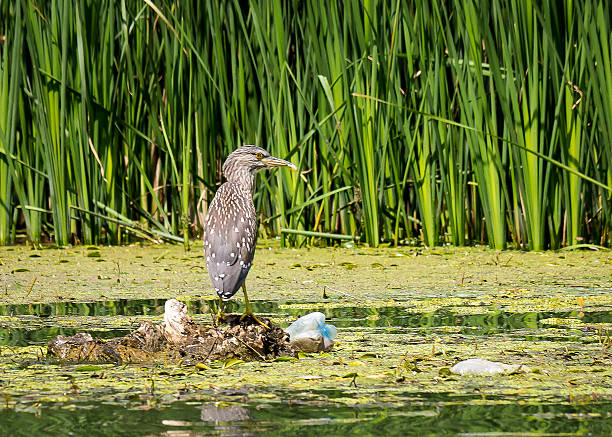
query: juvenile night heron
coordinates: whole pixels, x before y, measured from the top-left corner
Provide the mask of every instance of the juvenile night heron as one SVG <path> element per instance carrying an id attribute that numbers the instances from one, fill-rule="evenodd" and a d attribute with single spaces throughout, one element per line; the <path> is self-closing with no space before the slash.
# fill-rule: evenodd
<path id="1" fill-rule="evenodd" d="M 221 302 L 230 299 L 242 286 L 246 308 L 243 317 L 249 316 L 260 323 L 253 313 L 248 298 L 244 282 L 253 262 L 257 236 L 257 219 L 253 199 L 255 175 L 258 171 L 275 167 L 284 166 L 297 170 L 296 166 L 289 162 L 272 156 L 264 149 L 253 145 L 247 145 L 239 148 L 229 155 L 223 165 L 222 170 L 226 180 L 218 189 L 210 205 L 204 229 L 203 240 L 207 266 L 212 284 L 220 299 L 219 318 L 221 317 Z"/>

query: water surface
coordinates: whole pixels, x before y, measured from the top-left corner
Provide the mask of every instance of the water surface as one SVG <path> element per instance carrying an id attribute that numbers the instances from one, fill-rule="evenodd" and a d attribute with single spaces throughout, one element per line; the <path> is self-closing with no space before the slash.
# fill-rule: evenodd
<path id="1" fill-rule="evenodd" d="M 304 249 L 258 248 L 256 263 L 247 281 L 254 311 L 284 326 L 310 311 L 322 311 L 339 330 L 336 346 L 328 353 L 304 355 L 299 359 L 261 363 L 228 363 L 162 362 L 131 364 L 97 363 L 62 363 L 45 356 L 45 344 L 56 336 L 85 331 L 103 339 L 121 336 L 137 328 L 141 321 L 161 322 L 166 298 L 177 297 L 187 303 L 189 312 L 198 323 L 210 324 L 216 306 L 200 252 L 187 253 L 177 246 L 136 246 L 119 248 L 98 248 L 101 257 L 91 258 L 85 248 L 35 251 L 26 248 L 0 249 L 0 269 L 4 279 L 0 300 L 0 435 L 147 435 L 182 436 L 211 435 L 334 435 L 609 436 L 612 422 L 612 282 L 610 253 L 546 253 L 500 252 L 477 248 L 423 250 L 406 248 Z M 498 376 L 462 377 L 449 374 L 449 368 L 459 361 L 475 357 L 528 366 L 532 372 Z M 241 295 L 227 303 L 227 312 L 243 311 Z"/>

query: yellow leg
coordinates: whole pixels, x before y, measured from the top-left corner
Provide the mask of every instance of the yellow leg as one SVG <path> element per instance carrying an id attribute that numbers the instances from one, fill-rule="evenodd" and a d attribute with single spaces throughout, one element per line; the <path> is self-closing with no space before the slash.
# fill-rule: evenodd
<path id="1" fill-rule="evenodd" d="M 221 297 L 219 297 L 218 310 L 217 314 L 216 325 L 220 325 L 223 320 L 224 310 L 223 312 L 224 303 Z"/>
<path id="2" fill-rule="evenodd" d="M 268 328 L 268 326 L 262 322 L 256 317 L 251 308 L 249 300 L 247 295 L 246 288 L 245 284 L 243 282 L 242 286 L 245 302 L 245 313 L 241 316 L 241 320 L 247 317 L 250 317 L 263 327 Z"/>

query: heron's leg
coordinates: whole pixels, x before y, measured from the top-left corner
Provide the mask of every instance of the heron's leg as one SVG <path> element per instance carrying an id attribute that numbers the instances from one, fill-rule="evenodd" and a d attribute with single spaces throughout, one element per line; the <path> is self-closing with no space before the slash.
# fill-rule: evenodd
<path id="1" fill-rule="evenodd" d="M 223 320 L 224 311 L 224 302 L 222 298 L 220 297 L 219 296 L 218 310 L 217 312 L 216 325 L 220 325 Z"/>
<path id="2" fill-rule="evenodd" d="M 268 328 L 268 326 L 262 322 L 256 317 L 251 308 L 249 300 L 247 295 L 245 283 L 242 284 L 242 289 L 244 294 L 245 302 L 245 313 L 241 316 L 241 320 L 247 317 L 250 317 L 263 327 Z"/>

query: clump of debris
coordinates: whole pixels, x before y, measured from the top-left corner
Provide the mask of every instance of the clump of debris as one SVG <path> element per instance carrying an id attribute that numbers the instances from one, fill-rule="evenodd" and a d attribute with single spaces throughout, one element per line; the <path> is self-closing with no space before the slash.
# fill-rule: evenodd
<path id="1" fill-rule="evenodd" d="M 218 326 L 202 326 L 195 323 L 187 313 L 187 306 L 175 299 L 169 299 L 165 305 L 164 321 L 160 324 L 142 322 L 138 329 L 123 337 L 106 340 L 95 338 L 86 332 L 67 337 L 59 335 L 48 344 L 48 355 L 56 357 L 63 361 L 82 362 L 145 362 L 189 359 L 207 362 L 232 359 L 239 359 L 245 361 L 260 361 L 271 360 L 281 356 L 295 356 L 298 349 L 292 346 L 289 334 L 266 318 L 259 318 L 264 327 L 251 318 L 233 314 L 224 315 Z"/>

